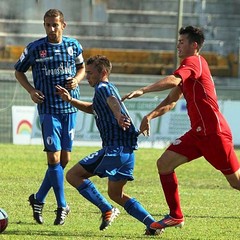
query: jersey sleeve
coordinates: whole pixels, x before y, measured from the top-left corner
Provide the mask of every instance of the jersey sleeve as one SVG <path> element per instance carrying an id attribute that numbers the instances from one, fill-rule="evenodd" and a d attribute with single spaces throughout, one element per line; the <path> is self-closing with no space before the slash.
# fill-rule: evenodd
<path id="1" fill-rule="evenodd" d="M 101 96 L 101 98 L 106 100 L 107 98 L 113 95 L 113 93 L 112 93 L 110 88 L 109 88 L 108 84 L 102 83 L 101 82 L 97 88 L 96 93 L 96 94 L 100 96 Z"/>
<path id="2" fill-rule="evenodd" d="M 179 68 L 178 69 L 174 71 L 174 75 L 177 75 L 181 77 L 182 81 L 184 81 L 189 78 L 192 78 L 197 79 L 199 74 L 198 75 L 198 70 L 197 66 L 193 60 L 195 59 L 191 57 L 184 59 L 181 64 Z"/>
<path id="3" fill-rule="evenodd" d="M 26 47 L 25 48 L 17 62 L 14 66 L 15 70 L 19 71 L 20 72 L 25 72 L 32 66 L 33 62 L 32 63 L 31 52 L 32 45 L 31 43 Z"/>
<path id="4" fill-rule="evenodd" d="M 77 47 L 77 55 L 75 59 L 76 65 L 80 65 L 84 63 L 83 53 L 83 49 L 81 44 L 76 40 L 75 39 L 75 43 Z"/>

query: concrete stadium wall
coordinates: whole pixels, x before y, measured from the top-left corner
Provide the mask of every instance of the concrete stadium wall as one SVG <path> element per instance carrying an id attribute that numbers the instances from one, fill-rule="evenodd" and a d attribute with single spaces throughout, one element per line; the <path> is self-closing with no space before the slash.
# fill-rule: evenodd
<path id="1" fill-rule="evenodd" d="M 50 8 L 59 8 L 64 12 L 68 27 L 66 33 L 77 37 L 86 48 L 112 48 L 135 49 L 174 50 L 176 33 L 178 4 L 178 0 L 123 0 L 119 1 L 113 0 L 73 0 L 69 1 L 59 0 L 19 0 L 16 5 L 16 0 L 0 0 L 0 6 L 1 10 L 0 15 L 0 45 L 13 44 L 24 44 L 44 34 L 44 30 L 42 26 L 44 12 Z M 240 28 L 239 24 L 240 16 L 240 1 L 234 0 L 185 0 L 183 3 L 183 25 L 197 25 L 202 26 L 205 30 L 206 38 L 205 51 L 214 51 L 222 54 L 237 53 L 238 49 Z"/>

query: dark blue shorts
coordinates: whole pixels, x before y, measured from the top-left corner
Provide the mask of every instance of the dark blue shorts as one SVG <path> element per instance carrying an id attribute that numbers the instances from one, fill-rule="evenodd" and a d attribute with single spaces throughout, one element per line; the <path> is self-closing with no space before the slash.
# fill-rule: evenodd
<path id="1" fill-rule="evenodd" d="M 79 164 L 87 171 L 102 178 L 107 177 L 112 181 L 126 180 L 126 179 L 130 181 L 134 179 L 133 177 L 133 173 L 135 161 L 135 155 L 133 149 L 129 147 L 121 147 L 123 146 L 117 147 L 109 146 L 105 147 L 98 151 L 89 155 L 83 159 L 79 161 Z"/>
<path id="2" fill-rule="evenodd" d="M 43 150 L 49 152 L 54 152 L 62 150 L 71 151 L 74 137 L 74 134 L 76 122 L 76 113 L 70 113 L 68 114 L 40 114 L 39 117 L 41 125 L 44 145 L 45 149 Z"/>

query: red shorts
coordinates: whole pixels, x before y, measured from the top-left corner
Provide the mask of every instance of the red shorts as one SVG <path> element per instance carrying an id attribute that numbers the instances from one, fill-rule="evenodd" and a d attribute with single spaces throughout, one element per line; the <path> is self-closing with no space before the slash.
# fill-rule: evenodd
<path id="1" fill-rule="evenodd" d="M 231 133 L 225 133 L 211 134 L 207 136 L 201 136 L 194 134 L 191 130 L 173 142 L 167 149 L 187 157 L 189 161 L 190 161 L 203 156 L 210 164 L 225 175 L 232 174 L 238 170 L 240 166 L 238 159 L 235 153 Z"/>

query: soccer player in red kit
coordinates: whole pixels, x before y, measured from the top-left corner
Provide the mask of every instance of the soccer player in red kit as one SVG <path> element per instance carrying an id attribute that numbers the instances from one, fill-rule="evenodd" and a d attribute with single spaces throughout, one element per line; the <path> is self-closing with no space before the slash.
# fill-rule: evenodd
<path id="1" fill-rule="evenodd" d="M 182 227 L 184 224 L 184 217 L 181 209 L 178 188 L 178 181 L 174 169 L 183 164 L 203 156 L 214 168 L 222 172 L 231 186 L 240 191 L 240 165 L 234 150 L 231 131 L 224 117 L 219 109 L 214 83 L 207 62 L 200 54 L 200 50 L 204 42 L 204 35 L 201 29 L 193 26 L 188 26 L 179 30 L 179 37 L 177 47 L 178 51 L 178 55 L 181 60 L 180 66 L 174 71 L 173 75 L 169 75 L 155 83 L 134 91 L 124 96 L 122 100 L 138 97 L 146 93 L 171 89 L 167 97 L 152 111 L 143 117 L 140 127 L 140 131 L 145 135 L 150 135 L 150 121 L 155 118 L 160 116 L 171 110 L 183 95 L 187 104 L 187 109 L 191 125 L 191 129 L 171 144 L 157 161 L 157 166 L 162 186 L 166 201 L 169 207 L 170 213 L 161 220 L 150 225 L 152 229 L 163 231 L 167 227 Z"/>

